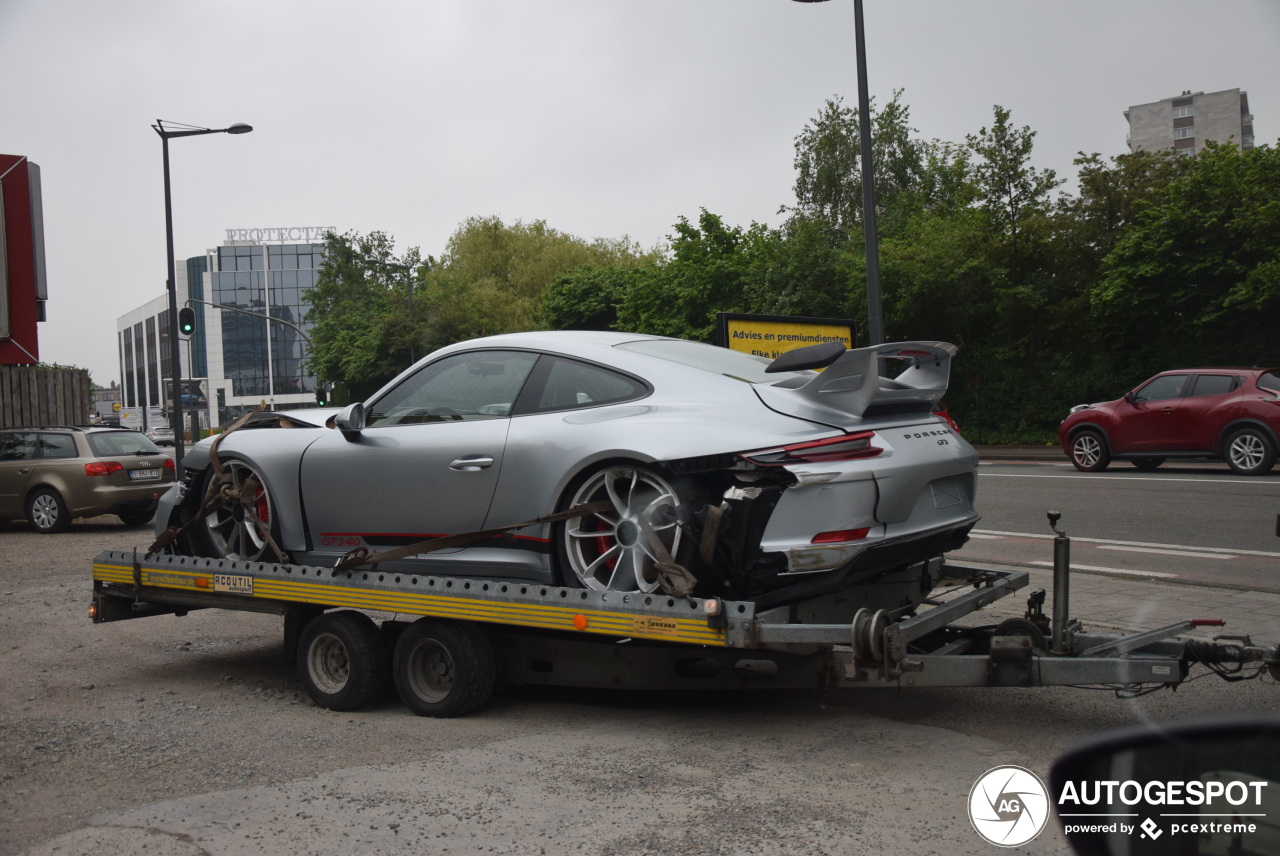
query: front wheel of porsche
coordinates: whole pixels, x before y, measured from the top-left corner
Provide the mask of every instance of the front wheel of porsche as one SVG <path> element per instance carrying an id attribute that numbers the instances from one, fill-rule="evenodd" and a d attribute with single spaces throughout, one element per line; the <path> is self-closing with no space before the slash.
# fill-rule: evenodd
<path id="1" fill-rule="evenodd" d="M 203 555 L 238 561 L 282 561 L 271 544 L 277 539 L 278 527 L 275 517 L 275 504 L 262 476 L 252 465 L 237 459 L 227 459 L 222 463 L 230 481 L 221 490 L 225 491 L 227 501 L 211 512 L 200 524 L 200 534 L 204 543 Z M 207 496 L 209 485 L 216 477 L 211 470 L 205 481 L 205 490 L 201 496 Z"/>
<path id="2" fill-rule="evenodd" d="M 660 474 L 640 465 L 613 465 L 592 473 L 571 492 L 565 508 L 604 502 L 608 509 L 568 520 L 559 529 L 557 534 L 562 580 L 565 585 L 602 591 L 632 591 L 648 593 L 659 589 L 658 565 L 663 562 L 680 561 L 687 539 L 679 523 L 683 502 L 675 488 Z"/>

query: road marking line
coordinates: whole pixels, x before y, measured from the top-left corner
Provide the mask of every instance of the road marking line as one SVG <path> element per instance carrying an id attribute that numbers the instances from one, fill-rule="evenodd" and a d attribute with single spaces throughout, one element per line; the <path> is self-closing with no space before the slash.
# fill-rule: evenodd
<path id="1" fill-rule="evenodd" d="M 971 531 L 968 536 L 972 539 L 1003 540 L 1005 536 L 993 534 L 981 534 Z"/>
<path id="2" fill-rule="evenodd" d="M 1177 578 L 1177 574 L 1164 573 L 1147 571 L 1122 569 L 1077 564 L 1072 563 L 1071 569 L 1085 570 L 1097 572 L 1161 578 Z M 1053 567 L 1053 562 L 1047 561 L 1033 561 L 1031 565 Z"/>
<path id="3" fill-rule="evenodd" d="M 1280 553 L 1261 551 L 1165 544 L 1146 542 L 1137 542 L 1079 537 L 1073 536 L 1071 540 L 1078 543 L 1107 544 L 1126 546 L 1181 550 L 1195 552 L 1210 552 L 1227 554 L 1235 557 L 1246 556 L 1255 556 L 1271 558 L 1280 558 Z M 974 530 L 970 535 L 976 534 L 1017 537 L 1046 540 L 1052 540 L 1056 536 L 1049 534 L 1027 533 L 993 530 Z"/>
<path id="4" fill-rule="evenodd" d="M 1218 559 L 1231 559 L 1238 557 L 1233 554 L 1212 553 L 1204 552 L 1191 552 L 1151 548 L 1108 545 L 1099 545 L 1096 549 L 1157 554 L 1163 555 L 1195 558 Z"/>
<path id="5" fill-rule="evenodd" d="M 1168 482 L 1187 482 L 1199 484 L 1221 484 L 1271 486 L 1276 486 L 1277 482 L 1273 479 L 1258 478 L 1248 479 L 1183 478 L 1179 477 L 1156 477 L 1117 475 L 1088 475 L 1084 474 L 1060 475 L 999 473 L 983 473 L 978 474 L 986 477 L 1057 479 L 1078 479 L 1107 480 L 1120 482 L 1143 481 Z"/>

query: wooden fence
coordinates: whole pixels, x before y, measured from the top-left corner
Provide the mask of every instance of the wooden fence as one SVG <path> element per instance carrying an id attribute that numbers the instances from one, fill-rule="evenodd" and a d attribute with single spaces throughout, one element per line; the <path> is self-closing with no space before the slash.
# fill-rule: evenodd
<path id="1" fill-rule="evenodd" d="M 48 425 L 88 425 L 91 396 L 89 375 L 86 370 L 17 365 L 0 365 L 0 428 L 6 427 Z"/>

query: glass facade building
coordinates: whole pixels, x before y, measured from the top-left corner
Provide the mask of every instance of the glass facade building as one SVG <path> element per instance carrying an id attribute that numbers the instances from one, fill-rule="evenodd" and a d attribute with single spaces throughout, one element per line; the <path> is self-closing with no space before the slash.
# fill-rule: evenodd
<path id="1" fill-rule="evenodd" d="M 203 428 L 220 426 L 248 411 L 265 408 L 282 410 L 315 406 L 316 377 L 308 369 L 309 349 L 308 298 L 323 262 L 323 243 L 268 243 L 230 240 L 204 254 L 177 262 L 176 278 L 179 307 L 190 305 L 197 319 L 192 337 L 179 339 L 183 410 L 198 412 Z M 117 319 L 117 341 L 121 372 L 121 397 L 124 408 L 173 407 L 173 388 L 167 297 L 159 297 Z"/>
<path id="2" fill-rule="evenodd" d="M 228 403 L 238 399 L 264 399 L 315 392 L 317 379 L 306 370 L 307 340 L 299 330 L 308 331 L 305 317 L 309 307 L 306 294 L 314 286 L 323 255 L 323 246 L 310 244 L 257 245 L 223 245 L 210 253 L 210 301 L 228 309 L 205 308 L 220 315 L 222 375 L 229 380 Z"/>

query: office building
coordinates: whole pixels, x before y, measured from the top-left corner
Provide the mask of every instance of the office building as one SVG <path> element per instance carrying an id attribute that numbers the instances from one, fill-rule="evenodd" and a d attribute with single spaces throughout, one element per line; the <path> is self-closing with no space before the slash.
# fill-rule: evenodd
<path id="1" fill-rule="evenodd" d="M 1249 111 L 1247 92 L 1237 89 L 1209 93 L 1185 91 L 1180 95 L 1149 104 L 1131 106 L 1124 114 L 1129 124 L 1128 144 L 1131 152 L 1171 149 L 1182 154 L 1192 155 L 1203 149 L 1205 142 L 1234 143 L 1245 151 L 1254 148 L 1253 117 Z"/>
<path id="2" fill-rule="evenodd" d="M 225 242 L 202 255 L 177 261 L 175 278 L 179 307 L 192 306 L 196 319 L 194 334 L 180 339 L 181 389 L 183 410 L 199 413 L 202 429 L 221 425 L 250 410 L 266 408 L 283 410 L 315 405 L 316 378 L 307 368 L 309 353 L 308 297 L 323 262 L 323 236 L 331 227 L 287 229 L 228 230 Z M 172 407 L 174 393 L 169 342 L 168 295 L 163 295 L 117 319 L 122 405 L 127 408 L 151 406 Z"/>

